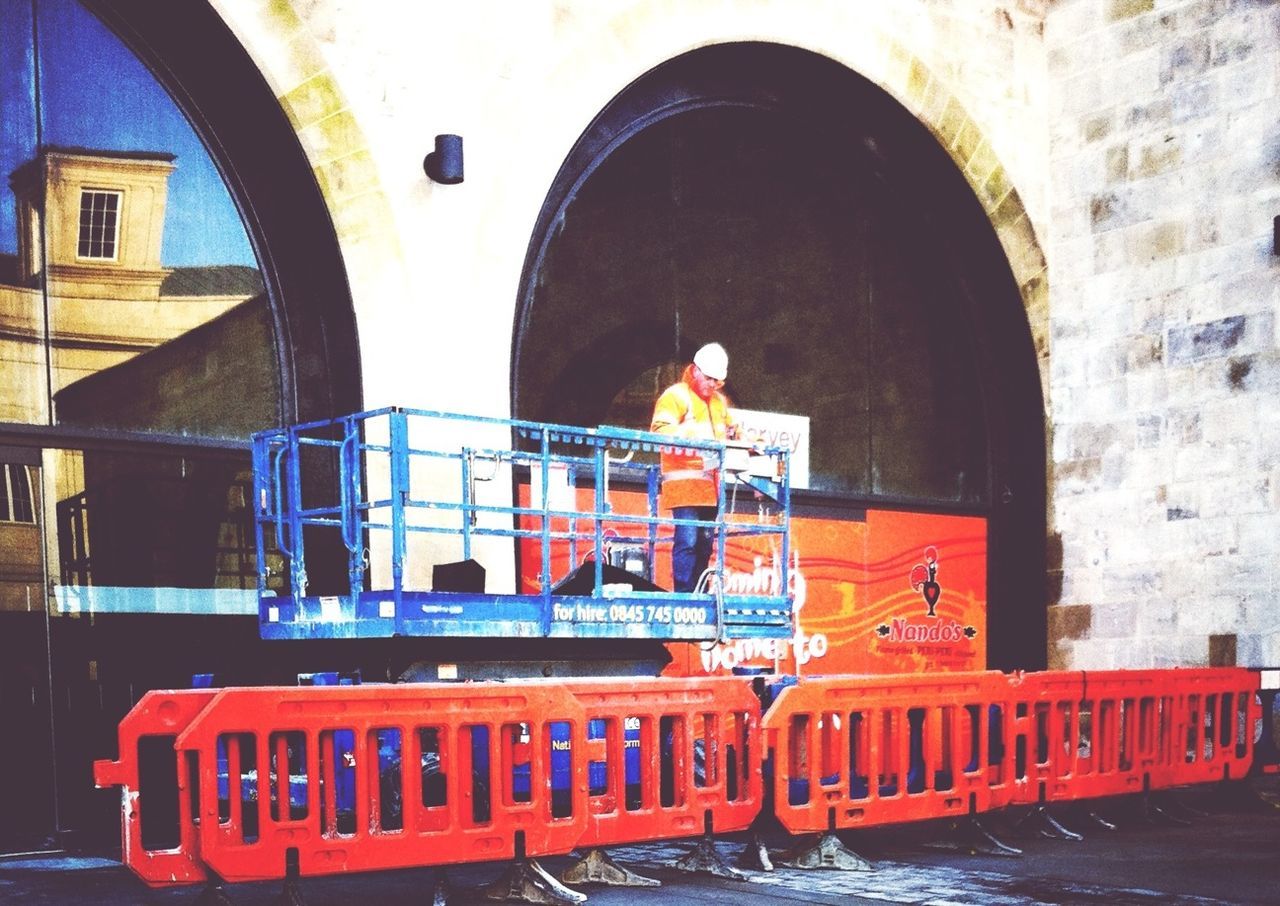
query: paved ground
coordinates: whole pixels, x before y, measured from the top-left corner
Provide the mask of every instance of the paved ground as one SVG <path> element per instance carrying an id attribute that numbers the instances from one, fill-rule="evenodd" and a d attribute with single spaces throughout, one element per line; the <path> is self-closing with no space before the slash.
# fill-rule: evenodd
<path id="1" fill-rule="evenodd" d="M 1115 830 L 1101 829 L 1084 813 L 1062 813 L 1065 825 L 1085 832 L 1081 842 L 1037 838 L 1012 825 L 1009 815 L 992 819 L 989 825 L 1000 839 L 1024 849 L 1021 857 L 982 855 L 928 846 L 948 838 L 949 827 L 919 827 L 845 835 L 844 840 L 873 862 L 870 872 L 798 871 L 749 872 L 746 882 L 679 874 L 668 866 L 691 847 L 688 842 L 627 847 L 611 851 L 615 859 L 664 882 L 660 889 L 588 888 L 591 906 L 659 906 L 732 900 L 735 906 L 775 904 L 968 904 L 986 906 L 1029 906 L 1033 904 L 1103 904 L 1118 906 L 1214 904 L 1274 904 L 1280 901 L 1280 810 L 1262 800 L 1195 791 L 1166 804 L 1167 817 L 1189 819 L 1191 824 L 1146 823 L 1136 803 L 1116 803 L 1105 813 L 1119 825 Z M 0 903 L 112 906 L 119 904 L 197 904 L 198 889 L 147 890 L 122 866 L 99 853 L 70 856 L 0 858 Z M 387 906 L 430 903 L 434 874 L 425 870 L 306 880 L 302 885 L 306 906 L 333 906 L 358 902 Z M 482 864 L 449 870 L 454 906 L 483 902 L 478 887 L 496 877 L 503 866 Z M 227 885 L 226 894 L 234 906 L 265 906 L 279 901 L 280 884 Z M 741 837 L 720 842 L 719 849 L 731 862 L 744 849 Z M 569 860 L 551 859 L 546 868 L 558 873 Z M 1277 783 L 1260 784 L 1261 793 L 1275 798 Z M 1199 813 L 1179 811 L 1180 804 Z"/>

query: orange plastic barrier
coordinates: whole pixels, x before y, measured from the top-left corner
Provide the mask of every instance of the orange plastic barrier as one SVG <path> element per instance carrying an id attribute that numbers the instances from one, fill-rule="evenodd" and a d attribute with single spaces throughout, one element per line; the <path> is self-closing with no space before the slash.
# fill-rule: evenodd
<path id="1" fill-rule="evenodd" d="M 998 671 L 917 676 L 803 678 L 796 686 L 784 689 L 764 716 L 764 727 L 774 753 L 775 810 L 781 823 L 793 834 L 914 821 L 985 811 L 1005 804 L 1013 795 L 1014 752 L 1010 744 L 1009 705 L 1011 695 L 1009 679 Z"/>
<path id="2" fill-rule="evenodd" d="M 1016 785 L 1012 802 L 1025 804 L 1093 798 L 1144 791 L 1152 776 L 1162 777 L 1173 761 L 1173 709 L 1163 677 L 1168 671 L 1125 670 L 1092 672 L 1046 672 L 1012 676 L 1011 681 L 1016 689 L 1013 706 Z"/>
<path id="3" fill-rule="evenodd" d="M 121 787 L 122 861 L 152 886 L 196 883 L 208 877 L 200 856 L 190 797 L 183 794 L 186 787 L 181 761 L 172 746 L 177 737 L 216 695 L 215 690 L 148 691 L 118 726 L 118 759 L 94 761 L 94 780 L 97 788 Z M 164 799 L 171 808 L 172 823 L 159 815 L 171 809 L 158 808 L 153 820 L 147 803 Z M 148 760 L 158 774 L 143 776 L 144 749 L 150 749 Z"/>
<path id="4" fill-rule="evenodd" d="M 578 700 L 557 683 L 404 685 L 223 689 L 177 739 L 176 749 L 197 762 L 200 854 L 205 863 L 227 881 L 243 881 L 284 877 L 291 856 L 303 876 L 492 860 L 570 852 L 586 829 L 587 810 L 584 762 L 574 763 L 566 802 L 552 804 L 550 768 L 554 731 L 563 730 L 572 741 L 585 746 L 584 712 Z M 219 794 L 219 773 L 228 778 L 225 797 Z M 225 769 L 219 766 L 219 750 L 225 751 Z"/>
<path id="5" fill-rule="evenodd" d="M 1175 708 L 1171 768 L 1157 779 L 1161 787 L 1243 778 L 1250 771 L 1255 755 L 1255 728 L 1262 719 L 1259 673 L 1242 668 L 1205 668 L 1161 671 L 1166 698 Z"/>
<path id="6" fill-rule="evenodd" d="M 1082 723 L 1081 697 L 1085 686 L 1084 674 L 1080 672 L 1042 672 L 1029 674 L 1013 674 L 1008 677 L 1011 699 L 1011 743 L 1014 753 L 1014 781 L 1010 803 L 1026 804 L 1074 799 L 1074 783 L 1080 772 L 1079 760 L 1089 731 Z"/>
<path id="7" fill-rule="evenodd" d="M 764 716 L 748 681 L 738 678 L 638 679 L 449 684 L 247 688 L 147 693 L 119 726 L 119 759 L 95 762 L 97 786 L 121 785 L 123 860 L 151 886 L 194 883 L 216 875 L 231 882 L 327 874 L 554 855 L 573 850 L 747 828 L 762 808 L 765 747 L 773 749 L 776 817 L 794 834 L 976 814 L 1005 806 L 1087 799 L 1244 777 L 1255 755 L 1255 727 L 1263 723 L 1258 673 L 1242 669 L 1171 670 L 812 677 L 783 689 Z"/>
<path id="8" fill-rule="evenodd" d="M 729 678 L 631 679 L 613 682 L 571 682 L 566 685 L 583 707 L 592 732 L 588 745 L 589 823 L 579 847 L 601 846 L 702 834 L 707 817 L 716 831 L 745 830 L 757 816 L 762 804 L 762 741 L 760 703 L 747 681 Z"/>
<path id="9" fill-rule="evenodd" d="M 1097 671 L 1084 673 L 1038 673 L 1021 676 L 1014 711 L 1017 785 L 1013 802 L 1028 803 L 1096 798 L 1244 776 L 1251 763 L 1258 677 L 1243 669 L 1198 668 L 1192 669 Z"/>

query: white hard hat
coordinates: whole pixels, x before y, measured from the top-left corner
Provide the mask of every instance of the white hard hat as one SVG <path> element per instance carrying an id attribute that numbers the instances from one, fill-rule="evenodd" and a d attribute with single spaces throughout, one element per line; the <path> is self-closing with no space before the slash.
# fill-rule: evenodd
<path id="1" fill-rule="evenodd" d="M 703 374 L 712 379 L 722 381 L 727 378 L 728 358 L 726 350 L 719 343 L 709 343 L 698 350 L 694 357 L 693 362 Z"/>

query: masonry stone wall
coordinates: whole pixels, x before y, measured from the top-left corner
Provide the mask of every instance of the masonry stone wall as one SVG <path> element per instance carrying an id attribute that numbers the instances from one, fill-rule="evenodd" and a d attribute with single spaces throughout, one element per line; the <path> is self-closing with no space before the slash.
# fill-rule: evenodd
<path id="1" fill-rule="evenodd" d="M 1275 601 L 1280 532 L 1280 424 L 1276 307 L 1280 297 L 1280 260 L 1273 251 L 1273 218 L 1280 213 L 1280 4 L 1250 0 L 1077 0 L 1050 5 L 1045 32 L 1049 89 L 1051 204 L 1045 235 L 1051 286 L 1050 408 L 1052 432 L 1051 523 L 1055 600 L 1050 610 L 1050 664 L 1086 668 L 1280 662 L 1280 622 Z"/>
<path id="2" fill-rule="evenodd" d="M 369 405 L 396 403 L 504 414 L 508 401 L 511 333 L 520 269 L 539 207 L 564 156 L 595 114 L 632 81 L 670 57 L 715 42 L 763 39 L 826 54 L 880 85 L 919 118 L 949 152 L 991 217 L 1024 300 L 1041 367 L 1049 444 L 1050 658 L 1055 666 L 1092 667 L 1280 661 L 1280 626 L 1272 604 L 1280 523 L 1280 412 L 1275 408 L 1278 260 L 1271 252 L 1272 217 L 1280 211 L 1280 155 L 1276 109 L 1280 4 L 1258 0 L 616 0 L 481 1 L 465 4 L 340 0 L 211 0 L 275 89 L 311 160 L 334 219 L 355 301 Z M 440 132 L 460 132 L 466 140 L 467 180 L 462 186 L 433 185 L 421 175 L 421 159 Z"/>
<path id="3" fill-rule="evenodd" d="M 993 217 L 1042 339 L 1048 334 L 1042 255 L 1032 220 L 1047 208 L 1042 0 L 770 0 L 761 3 L 738 0 L 487 0 L 449 5 L 403 0 L 211 0 L 263 72 L 295 127 L 332 212 L 356 303 L 368 404 L 402 403 L 501 414 L 509 404 L 511 330 L 521 268 L 536 216 L 561 162 L 595 115 L 630 83 L 665 60 L 705 45 L 733 41 L 774 41 L 828 55 L 885 88 L 939 136 Z M 463 186 L 438 186 L 424 179 L 420 165 L 436 133 L 464 135 L 467 177 Z M 405 381 L 400 362 L 414 360 L 416 380 Z M 465 307 L 467 318 L 442 319 L 453 307 Z"/>

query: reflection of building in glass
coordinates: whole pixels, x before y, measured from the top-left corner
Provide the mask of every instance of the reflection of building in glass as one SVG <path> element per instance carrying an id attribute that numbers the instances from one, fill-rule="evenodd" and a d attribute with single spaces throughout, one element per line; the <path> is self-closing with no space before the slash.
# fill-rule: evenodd
<path id="1" fill-rule="evenodd" d="M 179 605 L 165 602 L 155 589 L 257 589 L 256 555 L 251 510 L 252 476 L 238 460 L 208 456 L 148 456 L 88 450 L 65 461 L 59 494 L 56 512 L 59 584 L 64 587 L 115 586 L 120 590 L 111 609 L 126 610 L 145 600 L 145 609 L 165 610 Z M 211 600 L 186 595 L 185 601 L 212 607 Z M 278 573 L 283 574 L 277 553 L 271 552 Z"/>
<path id="2" fill-rule="evenodd" d="M 161 257 L 169 175 L 175 168 L 174 155 L 157 152 L 120 152 L 48 146 L 12 172 L 10 179 L 18 213 L 18 254 L 0 256 L 0 421 L 45 422 L 48 390 L 56 392 L 79 379 L 121 363 L 203 325 L 263 291 L 259 271 L 245 266 L 163 267 Z"/>
<path id="3" fill-rule="evenodd" d="M 0 558 L 0 611 L 41 609 L 41 593 L 43 585 L 37 519 L 38 496 L 33 492 L 37 481 L 35 469 L 23 464 L 0 462 L 0 551 L 5 552 Z"/>
<path id="4" fill-rule="evenodd" d="M 17 255 L 0 255 L 0 421 L 46 422 L 52 405 L 57 423 L 122 430 L 242 436 L 277 420 L 278 375 L 261 276 L 255 268 L 233 265 L 168 268 L 161 261 L 169 180 L 176 158 L 160 152 L 122 152 L 47 146 L 9 175 L 18 217 Z M 123 464 L 137 458 L 94 454 L 75 457 L 77 467 L 58 484 L 57 571 L 66 583 L 198 587 L 243 587 L 252 572 L 242 510 L 231 498 L 243 494 L 242 464 L 210 472 L 177 458 L 171 475 L 147 460 L 122 473 Z M 43 589 L 34 481 L 25 465 L 0 465 L 5 478 L 0 538 L 6 552 L 0 570 L 0 610 L 24 609 L 31 588 Z"/>

